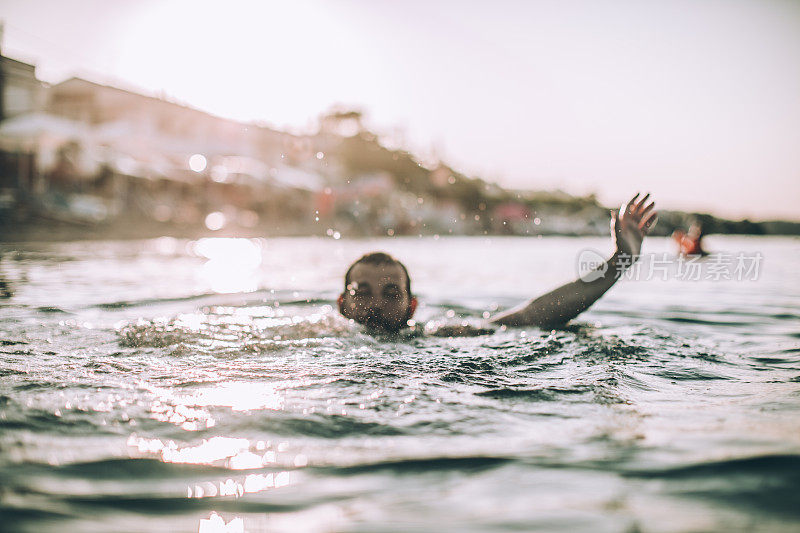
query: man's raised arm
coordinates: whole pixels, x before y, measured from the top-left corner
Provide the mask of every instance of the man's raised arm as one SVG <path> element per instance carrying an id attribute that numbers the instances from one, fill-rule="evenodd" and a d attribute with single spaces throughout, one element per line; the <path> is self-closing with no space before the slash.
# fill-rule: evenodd
<path id="1" fill-rule="evenodd" d="M 543 327 L 550 327 L 564 324 L 588 308 L 604 294 L 616 281 L 627 267 L 635 261 L 640 253 L 643 238 L 656 220 L 657 214 L 653 209 L 654 202 L 647 204 L 649 193 L 640 200 L 638 192 L 620 212 L 616 213 L 612 219 L 612 233 L 615 239 L 616 251 L 607 261 L 594 272 L 586 274 L 582 278 L 562 286 L 519 307 L 503 313 L 492 318 L 490 322 L 502 325 L 513 326 L 533 325 Z"/>

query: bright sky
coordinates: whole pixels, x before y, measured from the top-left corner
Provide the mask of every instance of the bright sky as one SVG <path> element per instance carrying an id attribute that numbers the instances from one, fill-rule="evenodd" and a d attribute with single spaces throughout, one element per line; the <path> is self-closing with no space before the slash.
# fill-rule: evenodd
<path id="1" fill-rule="evenodd" d="M 663 208 L 702 210 L 733 217 L 800 219 L 800 2 L 792 0 L 649 0 L 453 1 L 287 0 L 283 1 L 117 0 L 0 0 L 0 16 L 5 21 L 4 54 L 36 64 L 39 78 L 54 83 L 76 74 L 97 81 L 137 88 L 151 94 L 163 94 L 220 115 L 296 129 L 310 129 L 316 116 L 338 102 L 366 110 L 370 127 L 399 138 L 411 149 L 435 153 L 461 170 L 512 187 L 597 193 L 601 201 L 615 205 L 637 190 L 650 190 Z"/>

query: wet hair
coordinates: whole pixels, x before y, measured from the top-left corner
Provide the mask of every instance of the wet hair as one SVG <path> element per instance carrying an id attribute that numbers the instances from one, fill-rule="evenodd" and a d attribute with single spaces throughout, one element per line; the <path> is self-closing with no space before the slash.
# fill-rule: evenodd
<path id="1" fill-rule="evenodd" d="M 410 277 L 404 264 L 388 254 L 381 252 L 372 252 L 364 255 L 352 264 L 348 269 L 345 275 L 344 284 L 346 293 L 350 280 L 351 272 L 355 266 L 359 264 L 382 265 L 399 265 L 404 273 L 406 278 L 406 291 L 410 298 L 412 295 L 410 281 Z"/>

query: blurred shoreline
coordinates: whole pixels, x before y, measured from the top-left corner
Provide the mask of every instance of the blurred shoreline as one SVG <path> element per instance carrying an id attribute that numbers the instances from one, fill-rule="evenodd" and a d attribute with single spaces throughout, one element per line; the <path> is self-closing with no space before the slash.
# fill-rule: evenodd
<path id="1" fill-rule="evenodd" d="M 46 219 L 30 219 L 26 220 L 0 220 L 0 244 L 18 243 L 118 240 L 135 240 L 165 237 L 192 239 L 208 237 L 268 238 L 289 237 L 362 238 L 424 236 L 563 236 L 574 237 L 611 235 L 606 222 L 605 228 L 595 226 L 585 221 L 580 226 L 586 231 L 554 231 L 543 222 L 534 229 L 516 227 L 521 231 L 483 231 L 479 232 L 453 231 L 438 232 L 434 231 L 403 232 L 371 231 L 340 231 L 334 221 L 289 221 L 281 225 L 270 225 L 260 224 L 250 227 L 233 224 L 214 231 L 202 224 L 179 224 L 142 219 L 118 219 L 108 222 L 92 224 L 78 224 Z M 710 216 L 677 212 L 662 212 L 657 226 L 651 234 L 657 236 L 668 236 L 685 221 L 701 221 L 708 229 L 707 234 L 747 235 L 752 236 L 800 236 L 800 223 L 788 221 L 769 221 L 765 222 L 733 221 Z"/>
<path id="2" fill-rule="evenodd" d="M 2 67 L 15 75 L 7 81 L 30 97 L 0 122 L 0 242 L 147 238 L 163 236 L 324 236 L 339 238 L 441 235 L 594 236 L 609 235 L 609 208 L 600 204 L 594 194 L 575 196 L 561 190 L 539 190 L 533 169 L 530 190 L 511 189 L 475 176 L 465 175 L 434 155 L 425 156 L 402 148 L 402 141 L 367 129 L 360 109 L 335 107 L 319 117 L 316 132 L 297 135 L 262 125 L 230 121 L 177 103 L 74 77 L 48 88 L 36 79 L 34 66 L 2 57 Z M 659 221 L 650 234 L 666 236 L 699 224 L 705 234 L 800 235 L 800 222 L 728 220 L 706 214 L 659 210 Z"/>

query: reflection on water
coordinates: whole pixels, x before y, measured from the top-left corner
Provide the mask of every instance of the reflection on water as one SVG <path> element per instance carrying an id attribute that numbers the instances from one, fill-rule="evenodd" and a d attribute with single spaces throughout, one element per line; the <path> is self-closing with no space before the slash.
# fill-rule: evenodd
<path id="1" fill-rule="evenodd" d="M 235 518 L 226 524 L 224 520 L 216 513 L 212 513 L 208 519 L 202 519 L 200 522 L 199 533 L 244 533 L 244 521 L 240 518 Z"/>
<path id="2" fill-rule="evenodd" d="M 243 382 L 232 382 L 213 387 L 198 390 L 190 399 L 185 400 L 187 405 L 207 406 L 211 405 L 220 406 L 229 406 L 235 411 L 241 411 L 257 409 L 269 409 L 278 410 L 282 408 L 282 399 L 275 390 L 275 386 L 268 384 L 259 384 Z"/>
<path id="3" fill-rule="evenodd" d="M 258 269 L 262 261 L 262 251 L 259 241 L 239 238 L 205 238 L 198 241 L 192 246 L 194 253 L 207 259 L 202 269 L 202 277 L 209 285 L 214 292 L 223 293 L 250 292 L 257 289 L 260 281 Z"/>
<path id="4" fill-rule="evenodd" d="M 142 438 L 132 434 L 128 440 L 128 445 L 137 449 L 141 454 L 157 454 L 162 461 L 170 463 L 224 466 L 233 470 L 247 470 L 256 469 L 277 463 L 276 452 L 287 452 L 287 443 L 280 443 L 274 447 L 271 442 L 259 441 L 252 444 L 248 439 L 217 436 L 203 441 L 197 445 L 180 447 L 173 441 L 164 442 L 159 439 Z M 302 467 L 308 465 L 308 457 L 301 453 L 295 455 L 291 466 Z M 281 476 L 273 481 L 273 476 L 271 473 L 268 478 L 274 486 L 282 486 L 288 483 L 289 476 Z M 263 477 L 250 478 L 250 488 Z M 253 492 L 251 489 L 244 492 Z"/>
<path id="5" fill-rule="evenodd" d="M 671 280 L 623 282 L 573 325 L 563 330 L 503 329 L 470 338 L 420 336 L 372 337 L 335 313 L 335 300 L 346 264 L 367 250 L 384 249 L 406 260 L 423 304 L 416 315 L 421 325 L 479 323 L 485 315 L 560 283 L 581 248 L 603 246 L 592 239 L 465 239 L 361 241 L 326 239 L 204 239 L 194 242 L 162 239 L 137 243 L 66 244 L 20 249 L 4 267 L 18 290 L 0 306 L 0 509 L 18 531 L 194 531 L 487 530 L 642 531 L 739 530 L 793 531 L 800 523 L 795 494 L 800 486 L 800 350 L 795 322 L 800 296 L 793 277 L 800 263 L 796 239 L 719 239 L 713 248 L 763 252 L 765 272 L 757 282 L 681 283 Z M 504 261 L 479 261 L 490 250 Z"/>

